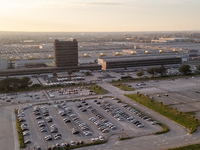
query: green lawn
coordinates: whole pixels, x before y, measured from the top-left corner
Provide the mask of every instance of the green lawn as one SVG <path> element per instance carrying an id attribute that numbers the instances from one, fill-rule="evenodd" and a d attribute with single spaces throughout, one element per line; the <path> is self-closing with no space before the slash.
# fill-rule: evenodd
<path id="1" fill-rule="evenodd" d="M 169 149 L 167 150 L 200 150 L 200 144 L 193 144 L 195 145 L 191 145 L 180 147 Z"/>
<path id="2" fill-rule="evenodd" d="M 135 89 L 123 84 L 113 84 L 113 86 L 117 86 L 115 87 L 122 89 L 120 90 L 129 91 L 135 91 Z"/>
<path id="3" fill-rule="evenodd" d="M 21 129 L 21 121 L 20 123 L 17 117 L 16 118 L 16 123 L 17 129 L 18 137 L 20 148 L 26 148 L 26 144 L 24 144 L 24 140 L 23 131 Z M 17 111 L 19 110 L 15 110 L 15 114 L 17 115 Z"/>
<path id="4" fill-rule="evenodd" d="M 159 125 L 164 129 L 160 131 L 154 133 L 155 135 L 160 134 L 166 133 L 170 131 L 170 129 L 165 125 L 161 123 L 156 123 Z"/>
<path id="5" fill-rule="evenodd" d="M 97 85 L 91 85 L 91 86 L 87 88 L 90 90 L 91 90 L 97 94 L 107 94 L 107 91 L 101 87 Z"/>
<path id="6" fill-rule="evenodd" d="M 181 112 L 176 109 L 175 109 L 163 104 L 161 101 L 161 103 L 151 99 L 149 97 L 142 94 L 136 95 L 138 94 L 131 94 L 127 95 L 124 95 L 139 103 L 153 110 L 170 119 L 187 128 L 190 132 L 191 133 L 195 132 L 199 125 L 200 125 L 200 121 L 193 116 L 189 113 L 185 113 Z"/>

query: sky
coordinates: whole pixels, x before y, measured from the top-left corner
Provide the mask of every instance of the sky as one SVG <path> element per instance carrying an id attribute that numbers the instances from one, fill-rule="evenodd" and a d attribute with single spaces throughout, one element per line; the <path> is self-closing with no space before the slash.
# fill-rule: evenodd
<path id="1" fill-rule="evenodd" d="M 34 32 L 38 31 L 45 32 L 112 32 L 137 31 L 175 31 L 196 30 L 200 30 L 200 0 L 0 0 L 0 31 L 30 31 Z"/>

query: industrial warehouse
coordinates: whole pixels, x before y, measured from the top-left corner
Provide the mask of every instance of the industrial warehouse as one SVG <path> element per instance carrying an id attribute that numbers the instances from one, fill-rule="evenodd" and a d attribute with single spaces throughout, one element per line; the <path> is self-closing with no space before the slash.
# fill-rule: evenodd
<path id="1" fill-rule="evenodd" d="M 165 65 L 174 64 L 182 64 L 182 59 L 184 59 L 184 57 L 178 56 L 174 56 L 170 55 L 172 56 L 158 56 L 140 57 L 135 57 L 131 56 L 125 57 L 113 57 L 101 59 L 98 59 L 98 60 L 102 65 L 102 69 L 104 70 L 118 68 L 134 67 L 147 66 Z"/>

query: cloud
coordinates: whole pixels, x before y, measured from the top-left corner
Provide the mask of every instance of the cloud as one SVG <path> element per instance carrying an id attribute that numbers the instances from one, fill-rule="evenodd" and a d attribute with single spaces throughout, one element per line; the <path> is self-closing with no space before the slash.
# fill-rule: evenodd
<path id="1" fill-rule="evenodd" d="M 167 4 L 170 5 L 180 5 L 187 4 L 191 1 L 187 0 L 171 0 L 167 1 Z"/>
<path id="2" fill-rule="evenodd" d="M 107 6 L 116 5 L 122 5 L 125 3 L 113 2 L 70 2 L 70 4 L 83 5 L 105 5 L 103 6 L 109 5 Z"/>
<path id="3" fill-rule="evenodd" d="M 5 1 L 1 3 L 0 8 L 15 8 L 30 7 L 53 7 L 51 6 L 58 7 L 65 7 L 71 5 L 76 5 L 85 6 L 89 5 L 106 6 L 112 6 L 123 5 L 130 0 L 29 0 L 25 1 L 21 0 L 10 0 L 9 2 Z"/>

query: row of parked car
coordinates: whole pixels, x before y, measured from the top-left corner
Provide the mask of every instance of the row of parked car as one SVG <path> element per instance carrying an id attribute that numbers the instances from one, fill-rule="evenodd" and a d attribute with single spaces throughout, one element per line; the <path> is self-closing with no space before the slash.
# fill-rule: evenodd
<path id="1" fill-rule="evenodd" d="M 137 110 L 136 109 L 131 107 L 124 103 L 122 103 L 122 107 L 124 107 L 128 110 L 135 115 L 136 115 L 144 120 L 149 121 L 151 121 L 152 126 L 153 125 L 157 124 L 157 122 L 152 120 L 151 118 L 141 113 Z"/>
<path id="2" fill-rule="evenodd" d="M 55 143 L 57 144 L 48 147 L 47 150 L 56 150 L 60 148 L 63 148 L 72 147 L 72 146 L 84 144 L 84 142 L 82 141 L 77 142 L 71 141 L 68 143 L 66 142 L 64 143 L 59 144 L 61 143 Z M 49 138 L 50 138 L 50 136 L 46 137 Z M 36 150 L 40 150 L 42 149 L 38 149 Z"/>
<path id="3" fill-rule="evenodd" d="M 79 118 L 74 114 L 71 114 L 70 116 L 72 119 L 82 131 L 85 136 L 90 136 L 93 134 L 91 133 L 93 132 L 89 131 L 89 127 Z M 71 132 L 74 134 L 77 133 L 75 131 L 79 132 L 78 131 L 76 128 L 76 130 Z"/>
<path id="4" fill-rule="evenodd" d="M 31 108 L 32 106 L 33 105 L 29 105 L 25 106 L 18 110 L 18 112 L 17 116 L 19 121 L 21 122 L 25 122 L 26 120 L 24 111 L 27 109 Z M 28 125 L 26 123 L 22 123 L 24 124 L 20 124 L 22 125 L 20 126 L 23 133 L 23 136 L 29 136 L 30 134 Z M 30 140 L 26 140 L 24 143 L 27 144 L 32 142 Z"/>
<path id="5" fill-rule="evenodd" d="M 102 105 L 99 106 L 102 108 L 113 117 L 119 121 L 124 121 L 124 119 L 126 119 L 135 125 L 140 128 L 144 127 L 144 124 L 141 123 L 125 112 L 117 107 L 115 105 L 108 102 L 103 102 Z M 121 105 L 124 106 L 124 104 Z"/>
<path id="6" fill-rule="evenodd" d="M 70 114 L 72 113 L 72 109 L 71 108 L 66 106 L 66 103 L 62 103 L 62 104 L 57 106 L 59 114 L 62 116 L 64 116 L 64 114 L 66 115 L 65 111 L 66 112 L 67 111 L 68 116 L 65 116 L 67 117 L 62 120 L 66 123 L 71 122 L 71 120 L 80 128 L 83 133 L 83 134 L 87 136 L 92 135 L 92 132 L 90 132 L 88 126 L 79 118 L 74 114 Z M 73 134 L 79 134 L 79 130 L 75 128 L 73 128 L 71 129 L 72 133 Z M 64 110 L 62 109 L 62 110 L 58 108 L 62 108 L 60 107 L 64 108 Z M 83 109 L 82 105 L 81 106 Z"/>
<path id="7" fill-rule="evenodd" d="M 81 110 L 83 112 L 88 111 L 86 110 L 91 108 L 93 107 L 84 101 L 86 100 L 82 100 L 81 103 L 83 104 L 77 104 L 77 109 L 78 107 L 80 111 Z"/>
<path id="8" fill-rule="evenodd" d="M 110 122 L 101 114 L 95 109 L 92 109 L 91 112 L 99 118 L 97 119 L 94 117 L 89 118 L 89 120 L 93 122 L 98 129 L 103 133 L 105 133 L 109 132 L 109 131 L 108 127 L 109 128 L 113 130 L 116 129 L 116 126 Z"/>

